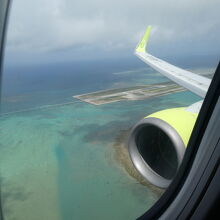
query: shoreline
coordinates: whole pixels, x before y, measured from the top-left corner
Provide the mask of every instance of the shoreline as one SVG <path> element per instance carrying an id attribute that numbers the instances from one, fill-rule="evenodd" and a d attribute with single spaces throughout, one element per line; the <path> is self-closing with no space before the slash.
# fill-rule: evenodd
<path id="1" fill-rule="evenodd" d="M 130 133 L 131 129 L 126 129 L 128 130 L 121 130 L 117 137 L 116 137 L 115 141 L 113 145 L 114 153 L 114 158 L 118 164 L 124 171 L 129 176 L 137 181 L 137 183 L 145 186 L 159 196 L 160 196 L 163 194 L 164 190 L 153 185 L 145 179 L 139 173 L 135 168 L 130 158 L 129 153 L 127 147 L 128 138 Z"/>

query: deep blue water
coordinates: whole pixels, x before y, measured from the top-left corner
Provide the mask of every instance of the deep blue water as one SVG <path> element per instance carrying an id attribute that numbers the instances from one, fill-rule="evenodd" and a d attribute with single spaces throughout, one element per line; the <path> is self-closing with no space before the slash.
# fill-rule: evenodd
<path id="1" fill-rule="evenodd" d="M 125 87 L 133 84 L 133 80 L 137 78 L 142 78 L 148 68 L 139 61 L 134 59 L 135 60 L 123 60 L 120 62 L 116 60 L 110 61 L 98 61 L 66 63 L 49 64 L 40 66 L 33 66 L 5 67 L 3 78 L 3 89 L 2 112 L 6 112 L 25 108 L 54 103 L 62 103 L 69 100 L 73 95 L 79 94 L 116 87 Z M 133 73 L 129 74 L 116 74 L 128 70 L 135 70 L 137 69 L 144 70 L 137 74 Z"/>

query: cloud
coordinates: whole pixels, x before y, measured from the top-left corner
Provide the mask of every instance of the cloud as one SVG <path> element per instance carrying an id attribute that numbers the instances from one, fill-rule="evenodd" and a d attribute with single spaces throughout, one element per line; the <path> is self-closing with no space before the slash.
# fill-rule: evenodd
<path id="1" fill-rule="evenodd" d="M 133 50 L 148 24 L 154 25 L 149 48 L 157 53 L 175 53 L 217 53 L 220 48 L 220 31 L 218 27 L 220 26 L 220 20 L 218 15 L 220 6 L 220 0 L 214 0 L 209 1 L 203 0 L 187 0 L 183 1 L 169 0 L 153 0 L 149 1 L 143 0 L 113 0 L 109 1 L 97 0 L 82 0 L 78 1 L 66 0 L 42 0 L 34 1 L 19 0 L 13 1 L 10 16 L 10 20 L 8 30 L 7 51 L 12 54 L 32 54 L 37 53 L 41 54 L 56 53 L 67 50 L 78 53 L 86 53 L 86 51 L 107 51 L 116 52 L 126 50 Z"/>

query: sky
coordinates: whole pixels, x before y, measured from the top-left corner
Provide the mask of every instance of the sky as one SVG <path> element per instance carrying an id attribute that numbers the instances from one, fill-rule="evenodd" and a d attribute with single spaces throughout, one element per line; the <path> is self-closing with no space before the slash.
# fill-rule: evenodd
<path id="1" fill-rule="evenodd" d="M 220 21 L 219 17 L 220 5 L 220 0 L 186 0 L 182 1 L 170 0 L 113 0 L 109 1 L 99 0 L 27 0 L 14 0 L 12 2 L 8 26 L 6 50 L 5 54 L 7 61 L 24 63 L 31 62 L 47 62 L 66 61 L 88 59 L 97 59 L 125 57 L 133 55 L 133 51 L 148 25 L 153 27 L 148 48 L 151 53 L 160 57 L 168 56 L 209 55 L 220 55 Z"/>

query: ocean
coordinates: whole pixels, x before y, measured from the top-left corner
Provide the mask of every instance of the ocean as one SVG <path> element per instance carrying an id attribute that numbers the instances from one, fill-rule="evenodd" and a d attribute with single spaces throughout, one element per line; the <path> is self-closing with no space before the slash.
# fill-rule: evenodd
<path id="1" fill-rule="evenodd" d="M 90 61 L 67 63 L 60 63 L 37 66 L 19 66 L 15 67 L 5 66 L 3 78 L 3 87 L 0 118 L 0 161 L 1 197 L 5 219 L 52 220 L 60 219 L 67 220 L 101 219 L 110 220 L 131 220 L 137 218 L 153 205 L 161 195 L 162 191 L 141 182 L 130 173 L 127 166 L 133 166 L 127 157 L 127 140 L 131 127 L 145 116 L 156 111 L 172 107 L 187 106 L 201 99 L 199 97 L 187 91 L 139 101 L 124 101 L 95 106 L 73 98 L 72 96 L 101 90 L 164 82 L 168 80 L 135 58 L 130 60 Z M 205 71 L 213 71 L 213 69 L 205 69 Z"/>

